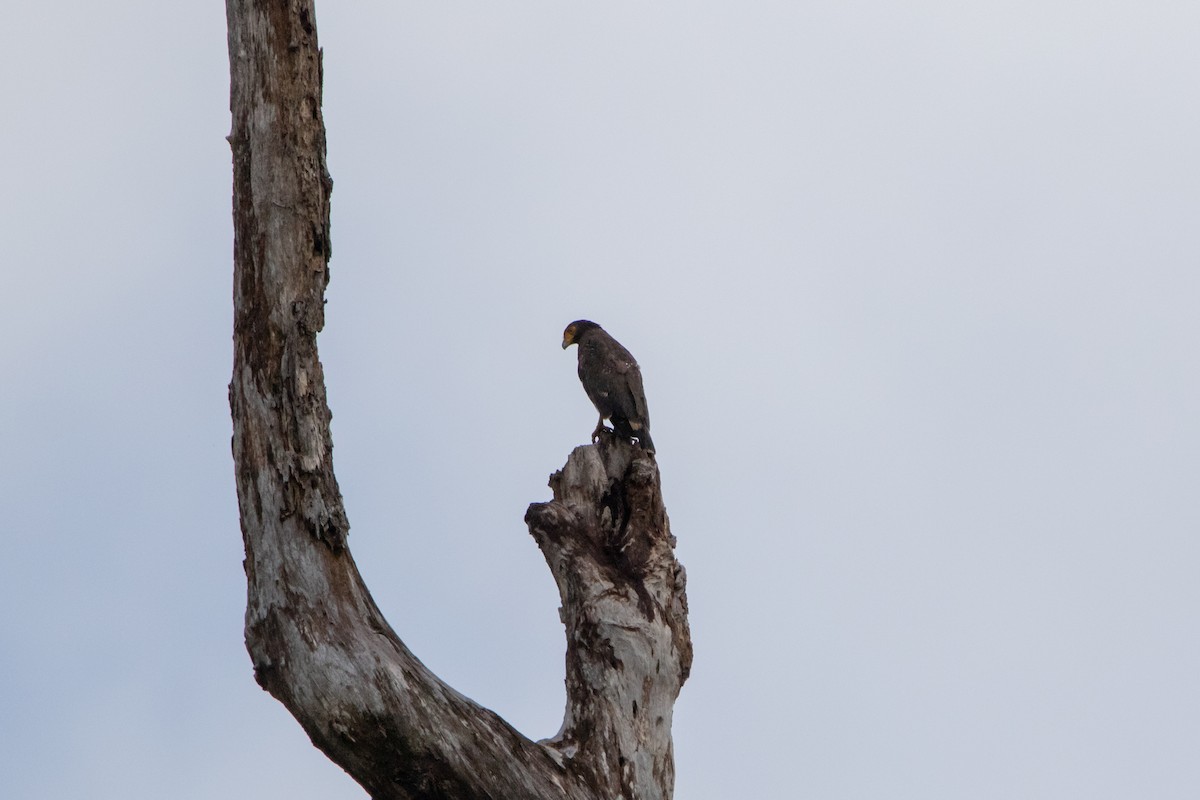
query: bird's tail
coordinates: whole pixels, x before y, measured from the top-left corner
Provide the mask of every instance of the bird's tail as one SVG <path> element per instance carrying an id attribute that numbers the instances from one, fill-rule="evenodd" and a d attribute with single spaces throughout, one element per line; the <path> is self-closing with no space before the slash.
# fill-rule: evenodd
<path id="1" fill-rule="evenodd" d="M 614 415 L 611 419 L 614 431 L 619 436 L 627 440 L 636 438 L 640 447 L 649 453 L 655 453 L 655 448 L 646 425 L 639 423 L 631 423 L 627 418 Z"/>

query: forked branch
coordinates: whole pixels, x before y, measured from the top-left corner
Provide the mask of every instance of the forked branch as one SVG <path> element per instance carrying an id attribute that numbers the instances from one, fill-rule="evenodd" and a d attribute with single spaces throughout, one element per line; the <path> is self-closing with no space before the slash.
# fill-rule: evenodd
<path id="1" fill-rule="evenodd" d="M 552 480 L 553 500 L 531 506 L 526 518 L 559 586 L 567 631 L 567 710 L 560 734 L 543 742 L 530 741 L 496 715 L 450 688 L 413 656 L 384 619 L 363 583 L 346 544 L 349 526 L 333 469 L 329 411 L 316 338 L 324 323 L 324 290 L 328 280 L 330 190 L 321 107 L 321 61 L 311 0 L 227 0 L 230 52 L 235 244 L 235 355 L 230 400 L 234 426 L 233 447 L 248 587 L 246 641 L 258 682 L 289 709 L 319 748 L 377 798 L 542 798 L 664 800 L 672 794 L 671 714 L 691 661 L 682 568 L 676 560 L 653 457 L 621 440 L 578 448 Z"/>

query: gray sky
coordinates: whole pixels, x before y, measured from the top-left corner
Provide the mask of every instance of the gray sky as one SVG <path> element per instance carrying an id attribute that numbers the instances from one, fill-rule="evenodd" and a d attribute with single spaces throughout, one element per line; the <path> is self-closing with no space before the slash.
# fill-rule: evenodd
<path id="1" fill-rule="evenodd" d="M 433 670 L 537 739 L 561 724 L 563 639 L 553 581 L 521 519 L 527 503 L 547 499 L 546 478 L 591 431 L 595 416 L 559 343 L 562 326 L 579 316 L 598 320 L 642 362 L 668 509 L 688 575 L 696 662 L 675 716 L 679 799 L 955 800 L 1194 799 L 1200 782 L 1200 513 L 1195 485 L 1200 471 L 1200 5 L 1162 2 L 828 3 L 319 3 L 333 195 L 334 255 L 323 353 L 354 555 L 393 627 Z M 0 796 L 7 798 L 365 798 L 365 793 L 310 745 L 297 724 L 254 683 L 241 632 L 245 590 L 229 446 L 231 231 L 225 24 L 220 3 L 68 3 L 15 5 L 5 13 L 2 207 L 8 304 L 0 320 L 0 509 Z"/>

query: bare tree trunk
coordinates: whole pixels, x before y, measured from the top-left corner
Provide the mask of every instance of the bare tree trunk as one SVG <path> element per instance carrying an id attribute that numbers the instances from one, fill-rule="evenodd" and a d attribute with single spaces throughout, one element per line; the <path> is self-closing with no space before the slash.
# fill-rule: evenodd
<path id="1" fill-rule="evenodd" d="M 323 294 L 328 280 L 330 179 L 325 166 L 325 135 L 321 112 L 321 61 L 311 0 L 227 0 L 230 53 L 235 242 L 235 361 L 229 395 L 234 425 L 233 447 L 248 587 L 245 636 L 257 681 L 293 713 L 318 748 L 355 778 L 375 798 L 441 798 L 658 800 L 671 797 L 674 779 L 671 738 L 672 707 L 691 664 L 683 569 L 675 559 L 655 461 L 636 446 L 609 439 L 575 450 L 551 480 L 553 501 L 531 505 L 525 518 L 559 586 L 567 638 L 567 708 L 562 730 L 551 740 L 531 742 L 496 715 L 450 688 L 413 656 L 384 619 L 365 586 L 346 546 L 348 524 L 332 465 L 331 421 L 315 337 L 324 325 Z"/>

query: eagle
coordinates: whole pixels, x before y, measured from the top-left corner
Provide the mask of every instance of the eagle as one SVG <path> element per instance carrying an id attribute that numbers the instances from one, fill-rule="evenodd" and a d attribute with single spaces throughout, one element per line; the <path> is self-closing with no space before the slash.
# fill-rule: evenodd
<path id="1" fill-rule="evenodd" d="M 575 320 L 564 329 L 562 344 L 563 350 L 573 344 L 578 344 L 578 375 L 586 393 L 600 415 L 597 426 L 592 435 L 594 442 L 607 430 L 603 421 L 610 419 L 616 433 L 627 440 L 636 439 L 641 448 L 650 453 L 656 452 L 650 434 L 649 415 L 639 366 L 631 353 L 596 323 L 588 320 Z"/>

